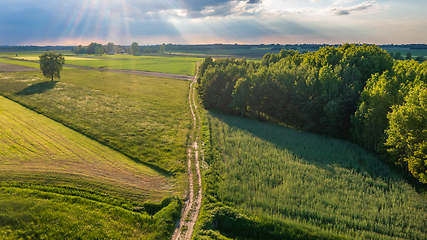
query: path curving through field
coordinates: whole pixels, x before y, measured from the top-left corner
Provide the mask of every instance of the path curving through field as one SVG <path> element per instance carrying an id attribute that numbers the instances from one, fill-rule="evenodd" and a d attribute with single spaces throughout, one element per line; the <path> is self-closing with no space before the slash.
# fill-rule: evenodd
<path id="1" fill-rule="evenodd" d="M 189 181 L 189 191 L 188 198 L 184 205 L 179 222 L 178 222 L 171 240 L 190 240 L 192 236 L 195 224 L 199 214 L 202 202 L 202 186 L 199 162 L 199 149 L 198 142 L 200 139 L 200 125 L 201 123 L 200 116 L 195 103 L 195 87 L 196 77 L 194 77 L 193 81 L 190 85 L 189 100 L 190 107 L 193 119 L 193 126 L 191 132 L 190 138 L 191 143 L 188 147 L 188 158 L 187 165 Z M 195 194 L 195 188 L 194 183 L 196 180 L 198 191 Z M 193 165 L 195 169 L 195 175 L 194 173 Z"/>

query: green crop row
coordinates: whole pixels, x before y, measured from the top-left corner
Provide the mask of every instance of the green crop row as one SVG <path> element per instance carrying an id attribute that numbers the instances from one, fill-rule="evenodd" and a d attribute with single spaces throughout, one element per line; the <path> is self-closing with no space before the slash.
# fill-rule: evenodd
<path id="1" fill-rule="evenodd" d="M 266 236 L 270 239 L 338 239 L 342 238 L 377 239 L 403 238 L 408 239 L 423 239 L 427 236 L 426 213 L 427 207 L 425 199 L 398 174 L 373 156 L 354 144 L 315 135 L 300 132 L 280 126 L 242 118 L 206 112 L 202 122 L 205 158 L 211 168 L 203 174 L 204 199 L 202 209 L 196 229 L 195 239 L 221 239 L 225 236 L 233 238 L 262 239 Z"/>

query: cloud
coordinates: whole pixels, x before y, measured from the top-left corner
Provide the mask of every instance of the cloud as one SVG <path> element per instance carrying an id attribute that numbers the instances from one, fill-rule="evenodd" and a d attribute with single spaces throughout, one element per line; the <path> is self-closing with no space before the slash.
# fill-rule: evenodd
<path id="1" fill-rule="evenodd" d="M 369 9 L 371 9 L 375 6 L 374 2 L 372 2 L 368 1 L 370 2 L 365 2 L 361 4 L 351 7 L 346 8 L 342 7 L 337 8 L 333 8 L 330 10 L 333 14 L 342 16 L 343 15 L 348 15 L 354 12 L 360 12 L 365 11 Z"/>
<path id="2" fill-rule="evenodd" d="M 262 1 L 260 0 L 249 0 L 245 3 L 252 4 L 262 3 Z"/>

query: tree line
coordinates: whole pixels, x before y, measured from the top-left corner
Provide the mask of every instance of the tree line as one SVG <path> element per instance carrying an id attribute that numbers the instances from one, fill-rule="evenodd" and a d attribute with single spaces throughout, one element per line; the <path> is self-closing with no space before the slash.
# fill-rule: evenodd
<path id="1" fill-rule="evenodd" d="M 380 152 L 384 158 L 406 168 L 421 182 L 427 183 L 427 114 L 427 62 L 421 63 L 414 60 L 401 61 L 395 60 L 384 50 L 374 45 L 345 44 L 338 47 L 324 47 L 315 52 L 300 53 L 293 50 L 281 50 L 279 54 L 268 53 L 258 62 L 231 58 L 214 60 L 210 57 L 205 58 L 198 71 L 198 90 L 204 106 L 209 109 L 215 109 L 227 113 L 276 122 L 302 130 L 355 141 L 367 148 Z"/>
<path id="2" fill-rule="evenodd" d="M 116 45 L 110 41 L 107 45 L 103 45 L 95 42 L 91 42 L 87 47 L 80 45 L 72 48 L 72 52 L 76 54 L 92 54 L 101 55 L 106 54 L 125 53 L 137 56 L 143 53 L 147 54 L 156 53 L 164 53 L 166 44 L 164 44 L 157 46 L 139 46 L 138 42 L 133 42 L 130 46 L 126 46 Z"/>

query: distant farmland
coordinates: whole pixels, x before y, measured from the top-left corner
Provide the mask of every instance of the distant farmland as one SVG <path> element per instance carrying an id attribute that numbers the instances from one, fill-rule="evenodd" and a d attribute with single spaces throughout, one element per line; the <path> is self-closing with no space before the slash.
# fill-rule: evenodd
<path id="1" fill-rule="evenodd" d="M 66 64 L 98 68 L 132 70 L 156 72 L 187 75 L 194 75 L 195 63 L 202 59 L 194 57 L 170 56 L 143 56 L 121 55 L 107 55 L 101 56 L 81 55 L 69 55 L 65 55 Z M 20 60 L 22 59 L 33 61 L 39 61 L 38 56 L 30 53 L 24 53 L 17 57 L 13 54 L 5 55 Z M 37 67 L 39 66 L 31 65 Z"/>

